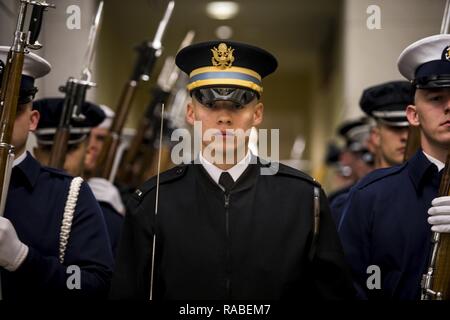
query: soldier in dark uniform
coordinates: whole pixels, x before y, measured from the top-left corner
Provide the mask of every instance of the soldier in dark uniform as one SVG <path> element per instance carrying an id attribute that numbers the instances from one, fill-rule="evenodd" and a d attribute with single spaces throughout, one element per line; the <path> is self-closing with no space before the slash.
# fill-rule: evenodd
<path id="1" fill-rule="evenodd" d="M 263 163 L 248 151 L 248 138 L 242 146 L 234 139 L 234 129 L 246 130 L 261 123 L 263 114 L 261 79 L 276 70 L 277 61 L 271 54 L 259 48 L 240 43 L 213 41 L 188 46 L 178 53 L 175 63 L 191 77 L 188 86 L 192 99 L 187 108 L 188 122 L 201 121 L 203 133 L 211 128 L 216 138 L 212 142 L 203 134 L 202 150 L 194 163 L 178 166 L 160 175 L 158 190 L 156 177 L 146 182 L 132 197 L 123 227 L 111 292 L 111 298 L 148 299 L 152 290 L 152 299 L 276 299 L 301 298 L 345 299 L 352 296 L 353 290 L 336 231 L 330 215 L 327 200 L 319 184 L 307 175 L 292 168 L 274 163 Z M 231 142 L 214 150 L 219 154 L 226 149 L 236 156 L 240 145 L 245 148 L 240 157 L 233 157 L 232 164 L 205 151 L 213 144 L 231 138 Z M 317 233 L 314 228 L 314 207 L 320 217 Z M 155 204 L 157 193 L 159 194 L 157 212 L 155 217 Z M 152 279 L 152 261 L 155 265 Z M 156 240 L 153 252 L 153 235 Z"/>
<path id="2" fill-rule="evenodd" d="M 360 118 L 346 121 L 341 124 L 338 129 L 338 133 L 345 141 L 345 145 L 340 151 L 337 166 L 337 171 L 339 178 L 345 182 L 344 186 L 334 191 L 327 196 L 331 205 L 332 205 L 335 199 L 342 195 L 347 193 L 356 182 L 368 173 L 373 170 L 373 155 L 368 147 L 370 132 L 372 125 L 367 117 L 362 117 Z"/>
<path id="3" fill-rule="evenodd" d="M 413 88 L 410 82 L 404 81 L 392 81 L 365 89 L 360 100 L 360 107 L 367 115 L 376 121 L 376 126 L 374 126 L 371 133 L 373 142 L 375 149 L 375 156 L 374 165 L 375 169 L 389 167 L 395 165 L 403 164 L 408 132 L 409 123 L 406 117 L 406 107 L 413 103 Z"/>
<path id="4" fill-rule="evenodd" d="M 91 134 L 94 129 L 99 126 L 103 126 L 111 122 L 111 115 L 109 110 L 107 116 L 104 107 L 86 101 L 81 108 L 81 113 L 84 117 L 84 120 L 78 121 L 73 120 L 71 124 L 67 152 L 64 165 L 64 170 L 72 176 L 84 176 L 86 154 L 90 154 Z M 119 239 L 125 209 L 118 191 L 113 184 L 105 179 L 89 177 L 87 182 L 99 203 L 104 215 L 113 254 L 114 256 Z M 38 145 L 34 152 L 37 160 L 43 164 L 47 165 L 49 161 L 57 128 L 63 108 L 64 98 L 46 98 L 34 101 L 33 105 L 33 109 L 38 111 L 42 115 L 35 133 Z M 89 162 L 88 169 L 92 169 Z"/>
<path id="5" fill-rule="evenodd" d="M 371 129 L 369 137 L 373 159 L 374 169 L 384 168 L 403 163 L 408 133 L 409 123 L 406 117 L 406 107 L 413 103 L 413 87 L 408 81 L 392 81 L 365 89 L 362 95 L 359 103 L 362 110 L 371 118 L 375 121 L 375 125 Z M 345 203 L 348 192 L 352 186 L 345 191 L 334 197 L 329 196 L 332 215 L 338 225 L 342 215 L 343 204 Z"/>
<path id="6" fill-rule="evenodd" d="M 118 245 L 125 212 L 125 207 L 122 201 L 121 195 L 117 187 L 107 179 L 96 177 L 94 176 L 98 157 L 102 149 L 104 140 L 108 133 L 115 114 L 110 108 L 104 105 L 100 105 L 106 116 L 105 120 L 91 130 L 87 147 L 87 152 L 84 161 L 84 176 L 88 179 L 88 183 L 91 188 L 103 211 L 104 212 L 114 256 Z"/>
<path id="7" fill-rule="evenodd" d="M 440 178 L 446 157 L 450 149 L 450 64 L 448 50 L 450 35 L 436 35 L 418 41 L 406 48 L 400 56 L 398 64 L 400 73 L 413 83 L 415 88 L 414 105 L 409 105 L 406 110 L 408 120 L 411 125 L 420 127 L 421 133 L 421 149 L 403 165 L 374 171 L 365 178 L 352 189 L 345 204 L 339 231 L 348 261 L 351 265 L 359 297 L 365 299 L 418 299 L 420 295 L 420 284 L 422 275 L 426 272 L 431 242 L 431 231 L 442 232 L 450 232 L 450 222 L 449 197 L 437 197 Z M 367 271 L 372 264 L 380 269 L 380 286 L 367 288 L 367 280 L 370 275 Z"/>
<path id="8" fill-rule="evenodd" d="M 99 207 L 92 193 L 86 183 L 79 179 L 74 179 L 62 171 L 41 166 L 25 149 L 28 133 L 35 130 L 39 121 L 39 112 L 32 109 L 32 100 L 37 90 L 34 85 L 34 79 L 46 75 L 50 70 L 49 62 L 32 53 L 28 53 L 25 57 L 18 108 L 13 132 L 12 143 L 15 147 L 15 156 L 4 215 L 0 220 L 0 274 L 4 299 L 32 299 L 78 297 L 105 297 L 108 290 L 112 273 L 113 261 L 104 220 Z M 0 60 L 4 60 L 10 47 L 0 47 Z"/>

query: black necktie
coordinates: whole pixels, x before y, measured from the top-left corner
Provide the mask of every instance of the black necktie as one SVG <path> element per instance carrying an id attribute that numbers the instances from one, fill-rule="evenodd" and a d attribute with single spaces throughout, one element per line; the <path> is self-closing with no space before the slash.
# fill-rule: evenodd
<path id="1" fill-rule="evenodd" d="M 230 174 L 227 172 L 223 172 L 220 177 L 219 179 L 219 183 L 225 190 L 225 192 L 227 192 L 231 190 L 234 184 L 234 181 Z"/>

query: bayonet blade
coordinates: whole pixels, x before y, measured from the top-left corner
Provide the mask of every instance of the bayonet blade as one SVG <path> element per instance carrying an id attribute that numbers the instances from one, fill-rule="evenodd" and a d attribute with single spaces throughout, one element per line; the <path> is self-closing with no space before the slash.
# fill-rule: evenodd
<path id="1" fill-rule="evenodd" d="M 161 42 L 165 32 L 167 28 L 168 23 L 170 19 L 175 5 L 175 1 L 170 1 L 167 6 L 163 19 L 160 22 L 156 33 L 154 39 L 152 43 L 154 48 L 157 50 L 161 48 L 162 47 L 162 43 Z"/>

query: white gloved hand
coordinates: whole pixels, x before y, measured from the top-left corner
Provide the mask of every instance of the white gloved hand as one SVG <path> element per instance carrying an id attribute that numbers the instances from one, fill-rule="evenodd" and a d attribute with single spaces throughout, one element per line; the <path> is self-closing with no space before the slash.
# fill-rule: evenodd
<path id="1" fill-rule="evenodd" d="M 432 207 L 427 211 L 430 216 L 428 219 L 428 223 L 432 225 L 431 230 L 435 232 L 446 233 L 450 233 L 450 196 L 445 196 L 441 197 L 438 197 L 432 200 Z"/>
<path id="2" fill-rule="evenodd" d="M 3 217 L 0 217 L 0 266 L 4 268 L 9 271 L 14 271 L 22 264 L 26 257 L 28 253 L 28 246 L 21 242 L 18 237 L 14 227 L 9 220 Z"/>
<path id="3" fill-rule="evenodd" d="M 120 194 L 118 190 L 109 180 L 102 178 L 92 178 L 88 180 L 88 184 L 92 190 L 97 201 L 105 202 L 109 204 L 120 214 L 125 215 L 125 207 L 122 201 Z"/>

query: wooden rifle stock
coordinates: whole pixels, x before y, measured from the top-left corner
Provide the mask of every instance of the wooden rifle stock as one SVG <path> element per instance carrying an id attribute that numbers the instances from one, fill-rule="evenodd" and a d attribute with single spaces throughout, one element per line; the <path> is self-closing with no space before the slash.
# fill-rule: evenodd
<path id="1" fill-rule="evenodd" d="M 112 126 L 103 146 L 96 163 L 96 172 L 95 176 L 104 178 L 111 181 L 114 180 L 112 173 L 117 151 L 119 146 L 123 127 L 130 110 L 137 86 L 140 80 L 148 81 L 157 59 L 161 55 L 162 49 L 161 41 L 171 17 L 175 3 L 171 0 L 167 6 L 163 19 L 160 22 L 154 38 L 152 42 L 144 42 L 137 48 L 139 53 L 131 78 L 126 84 L 121 94 Z"/>
<path id="2" fill-rule="evenodd" d="M 115 157 L 120 141 L 120 136 L 132 103 L 136 90 L 138 82 L 134 80 L 129 80 L 126 84 L 123 89 L 116 112 L 111 128 L 103 143 L 102 149 L 97 160 L 98 163 L 96 176 L 109 179 L 113 166 Z"/>
<path id="3" fill-rule="evenodd" d="M 67 143 L 69 139 L 70 135 L 70 128 L 65 127 L 63 128 L 59 128 L 56 132 L 54 139 L 52 150 L 49 161 L 48 166 L 56 168 L 63 169 L 65 161 L 67 150 Z"/>
<path id="4" fill-rule="evenodd" d="M 135 182 L 136 175 L 140 175 L 143 171 L 135 172 L 136 164 L 140 155 L 147 153 L 147 150 L 142 149 L 153 148 L 152 145 L 145 144 L 145 137 L 148 130 L 152 129 L 154 118 L 154 112 L 156 107 L 167 101 L 171 92 L 167 92 L 159 88 L 155 88 L 152 100 L 148 107 L 145 115 L 140 122 L 136 132 L 128 148 L 122 161 L 121 168 L 117 178 L 120 183 L 130 185 L 128 184 L 134 185 L 139 182 Z M 152 144 L 154 141 L 155 132 L 152 132 L 152 136 L 150 138 Z"/>
<path id="5" fill-rule="evenodd" d="M 423 275 L 422 284 L 422 300 L 450 300 L 450 234 L 433 232 L 431 253 L 428 266 L 427 273 Z M 447 155 L 446 163 L 440 185 L 439 192 L 439 196 L 450 196 L 450 154 Z"/>
<path id="6" fill-rule="evenodd" d="M 12 136 L 19 98 L 22 75 L 25 53 L 27 48 L 34 49 L 42 47 L 37 42 L 37 38 L 39 34 L 43 14 L 46 7 L 54 7 L 44 2 L 32 1 L 21 1 L 13 43 L 8 55 L 2 74 L 2 80 L 0 84 L 0 217 L 4 214 L 10 179 L 13 160 L 14 160 L 14 148 L 11 144 Z M 27 8 L 30 4 L 33 8 L 31 16 L 33 21 L 29 23 L 28 28 L 25 27 Z M 3 297 L 0 277 L 0 301 Z"/>
<path id="7" fill-rule="evenodd" d="M 433 291 L 441 293 L 442 296 L 441 299 L 446 300 L 450 300 L 450 234 L 446 233 L 438 234 L 438 244 L 436 259 L 436 264 L 434 278 L 432 286 Z M 447 155 L 446 166 L 444 170 L 440 186 L 439 195 L 442 196 L 450 196 L 450 154 Z"/>
<path id="8" fill-rule="evenodd" d="M 9 162 L 12 161 L 10 154 L 13 154 L 14 148 L 9 144 L 11 143 L 12 135 L 19 96 L 24 58 L 24 52 L 9 51 L 8 58 L 3 72 L 1 92 L 0 93 L 0 101 L 4 102 L 1 108 L 0 113 L 0 197 L 1 201 L 0 210 L 0 217 L 3 213 L 6 198 L 7 188 L 6 183 L 9 183 Z"/>
<path id="9" fill-rule="evenodd" d="M 411 126 L 409 126 L 408 132 L 408 136 L 405 151 L 404 157 L 404 161 L 406 161 L 412 157 L 417 151 L 420 147 L 421 146 L 420 139 L 420 131 L 419 127 Z"/>

